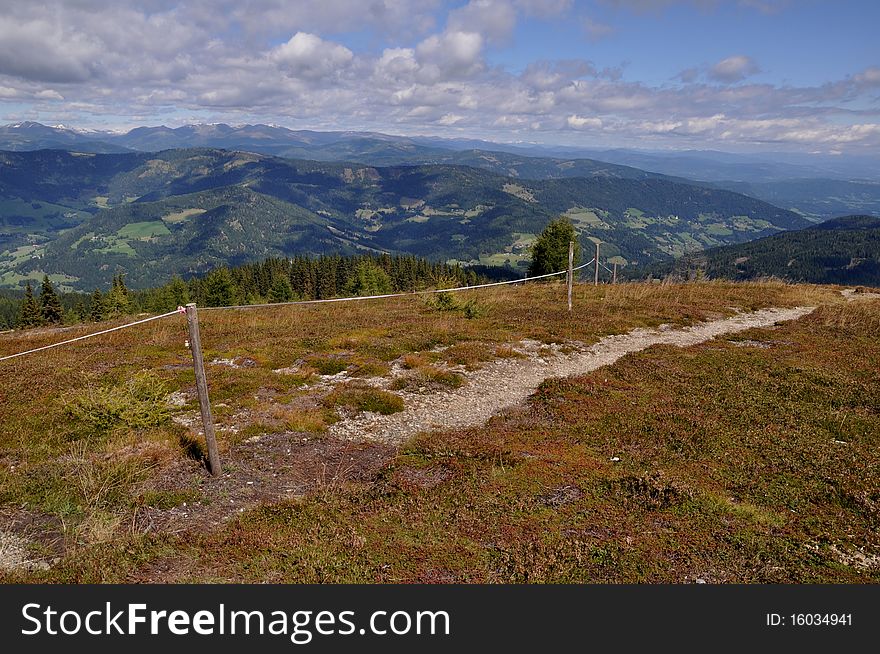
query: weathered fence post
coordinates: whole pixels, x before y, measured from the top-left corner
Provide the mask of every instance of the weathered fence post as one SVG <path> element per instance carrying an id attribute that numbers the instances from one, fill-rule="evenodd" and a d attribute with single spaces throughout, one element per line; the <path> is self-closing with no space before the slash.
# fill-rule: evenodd
<path id="1" fill-rule="evenodd" d="M 617 267 L 618 265 L 616 261 L 613 265 L 612 278 L 612 284 L 616 284 L 617 280 Z"/>
<path id="2" fill-rule="evenodd" d="M 568 262 L 567 285 L 568 312 L 572 311 L 572 300 L 573 278 L 574 245 L 574 241 L 569 242 Z"/>
<path id="3" fill-rule="evenodd" d="M 196 303 L 186 304 L 186 312 L 189 336 L 189 340 L 194 366 L 201 415 L 207 444 L 209 468 L 211 475 L 216 476 L 221 474 L 222 470 L 217 447 L 214 424 L 209 399 L 206 375 L 201 345 Z"/>
<path id="4" fill-rule="evenodd" d="M 594 285 L 598 285 L 599 281 L 599 253 L 600 245 L 598 241 L 596 243 L 595 266 L 595 270 Z"/>

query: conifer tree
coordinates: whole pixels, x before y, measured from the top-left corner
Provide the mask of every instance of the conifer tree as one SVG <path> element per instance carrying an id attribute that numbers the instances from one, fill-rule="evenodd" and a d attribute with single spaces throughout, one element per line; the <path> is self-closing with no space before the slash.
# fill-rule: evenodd
<path id="1" fill-rule="evenodd" d="M 204 288 L 205 302 L 207 306 L 230 306 L 236 303 L 237 290 L 229 269 L 225 267 L 212 270 L 205 278 Z"/>
<path id="2" fill-rule="evenodd" d="M 169 297 L 173 304 L 173 308 L 180 306 L 185 306 L 190 300 L 189 290 L 186 284 L 179 275 L 174 275 L 171 281 L 168 285 Z"/>
<path id="3" fill-rule="evenodd" d="M 91 297 L 90 319 L 95 322 L 103 321 L 107 316 L 107 308 L 106 299 L 99 289 L 95 289 Z"/>
<path id="4" fill-rule="evenodd" d="M 282 274 L 276 277 L 273 282 L 268 294 L 269 302 L 273 303 L 288 302 L 292 300 L 294 296 L 294 292 L 288 277 Z"/>
<path id="5" fill-rule="evenodd" d="M 392 289 L 391 280 L 385 270 L 369 259 L 364 259 L 357 264 L 353 280 L 349 287 L 349 291 L 353 294 L 359 296 L 378 295 L 390 293 Z"/>
<path id="6" fill-rule="evenodd" d="M 572 221 L 565 217 L 559 217 L 548 224 L 536 240 L 532 248 L 532 260 L 528 271 L 530 276 L 536 276 L 566 270 L 568 263 L 568 250 L 570 241 L 574 241 L 574 263 L 578 263 L 580 256 L 580 248 Z"/>
<path id="7" fill-rule="evenodd" d="M 88 318 L 89 313 L 85 303 L 83 300 L 79 300 L 74 307 L 71 313 L 72 313 L 73 322 L 85 322 Z"/>
<path id="8" fill-rule="evenodd" d="M 114 275 L 111 290 L 106 298 L 106 302 L 111 316 L 118 316 L 128 313 L 130 308 L 129 293 L 124 282 L 124 275 L 122 273 Z"/>
<path id="9" fill-rule="evenodd" d="M 22 328 L 28 328 L 40 325 L 43 321 L 39 304 L 33 294 L 33 290 L 30 281 L 27 281 L 25 291 L 25 296 L 22 301 L 20 315 L 18 322 L 18 326 Z"/>
<path id="10" fill-rule="evenodd" d="M 62 322 L 63 318 L 63 309 L 59 298 L 48 276 L 44 274 L 40 296 L 40 312 L 43 319 L 46 323 L 53 324 L 58 324 Z"/>

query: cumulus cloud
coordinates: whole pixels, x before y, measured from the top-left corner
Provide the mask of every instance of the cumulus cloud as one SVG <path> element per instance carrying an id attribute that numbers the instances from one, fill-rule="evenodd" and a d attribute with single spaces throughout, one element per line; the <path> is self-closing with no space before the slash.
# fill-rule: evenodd
<path id="1" fill-rule="evenodd" d="M 874 66 L 866 69 L 856 75 L 854 79 L 860 85 L 870 87 L 880 86 L 880 67 Z"/>
<path id="2" fill-rule="evenodd" d="M 88 35 L 65 27 L 57 20 L 38 18 L 18 20 L 10 16 L 0 16 L 0 73 L 30 80 L 49 82 L 70 82 L 85 81 L 94 75 L 95 67 L 93 63 L 101 53 L 100 43 Z"/>
<path id="3" fill-rule="evenodd" d="M 795 86 L 753 82 L 758 64 L 744 54 L 681 71 L 672 84 L 647 84 L 625 80 L 621 68 L 602 68 L 585 59 L 523 61 L 515 70 L 494 63 L 493 53 L 515 46 L 518 20 L 582 20 L 569 0 L 472 0 L 450 9 L 438 0 L 211 0 L 120 0 L 109 5 L 95 0 L 49 1 L 45 3 L 9 3 L 0 19 L 0 104 L 6 114 L 77 125 L 92 121 L 96 127 L 107 117 L 140 123 L 196 121 L 269 122 L 311 129 L 370 129 L 395 133 L 468 134 L 485 138 L 596 142 L 597 138 L 638 145 L 667 143 L 702 145 L 765 143 L 843 149 L 880 148 L 880 110 L 875 102 L 880 82 L 880 67 L 873 65 L 818 86 Z M 659 8 L 663 0 L 620 1 L 630 8 Z M 605 34 L 601 22 L 580 24 L 595 29 L 595 39 Z"/>
<path id="4" fill-rule="evenodd" d="M 520 76 L 520 80 L 526 85 L 531 88 L 544 91 L 562 88 L 569 85 L 575 80 L 587 77 L 598 77 L 599 73 L 591 62 L 584 60 L 562 60 L 560 61 L 544 61 L 534 62 L 528 65 Z"/>
<path id="5" fill-rule="evenodd" d="M 466 31 L 448 31 L 438 35 L 432 35 L 420 43 L 415 51 L 419 61 L 421 70 L 428 76 L 436 80 L 467 76 L 476 72 L 483 67 L 481 56 L 483 38 L 479 33 Z"/>
<path id="6" fill-rule="evenodd" d="M 48 100 L 55 100 L 60 101 L 65 99 L 61 94 L 54 90 L 50 89 L 44 89 L 34 94 L 35 99 Z"/>
<path id="7" fill-rule="evenodd" d="M 502 42 L 508 39 L 516 26 L 517 18 L 517 12 L 513 5 L 506 0 L 472 0 L 467 4 L 450 12 L 447 23 L 447 30 L 459 33 L 480 33 L 488 42 Z"/>
<path id="8" fill-rule="evenodd" d="M 326 41 L 315 35 L 303 32 L 298 32 L 286 42 L 271 52 L 270 57 L 284 68 L 288 70 L 295 76 L 309 78 L 322 78 L 348 66 L 354 58 L 353 52 L 346 47 L 339 44 Z"/>
<path id="9" fill-rule="evenodd" d="M 597 129 L 603 127 L 603 122 L 601 119 L 593 117 L 583 117 L 573 114 L 566 118 L 566 123 L 568 127 L 578 130 L 587 129 Z"/>
<path id="10" fill-rule="evenodd" d="M 710 68 L 708 74 L 710 78 L 716 81 L 724 83 L 735 83 L 743 80 L 750 76 L 760 72 L 760 69 L 755 61 L 751 58 L 745 55 L 736 55 L 723 59 Z"/>

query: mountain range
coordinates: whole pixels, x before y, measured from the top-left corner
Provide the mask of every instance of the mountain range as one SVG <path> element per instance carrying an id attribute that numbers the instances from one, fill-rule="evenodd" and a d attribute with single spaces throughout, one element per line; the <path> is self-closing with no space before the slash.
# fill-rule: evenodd
<path id="1" fill-rule="evenodd" d="M 109 153 L 203 147 L 247 151 L 287 158 L 358 163 L 373 166 L 444 164 L 477 166 L 505 176 L 535 179 L 608 175 L 615 177 L 684 179 L 742 193 L 799 213 L 814 223 L 845 213 L 880 213 L 880 156 L 853 156 L 785 153 L 747 154 L 710 151 L 652 151 L 593 149 L 520 143 L 508 144 L 469 139 L 394 136 L 372 132 L 294 130 L 272 125 L 251 125 L 203 124 L 178 127 L 139 127 L 123 132 L 77 130 L 62 126 L 49 127 L 33 121 L 0 127 L 0 150 L 18 151 L 52 149 L 98 153 Z"/>
<path id="2" fill-rule="evenodd" d="M 132 287 L 155 285 L 175 274 L 194 274 L 222 264 L 237 264 L 272 256 L 368 251 L 416 254 L 438 260 L 511 266 L 522 271 L 529 259 L 528 247 L 550 219 L 564 213 L 572 219 L 588 252 L 596 240 L 604 242 L 602 254 L 621 264 L 644 264 L 707 247 L 741 242 L 810 224 L 800 215 L 738 193 L 598 161 L 508 160 L 489 152 L 462 152 L 475 165 L 439 164 L 381 166 L 284 158 L 252 152 L 204 148 L 183 148 L 152 152 L 87 153 L 66 149 L 0 152 L 0 286 L 13 287 L 48 274 L 64 288 L 84 290 L 107 284 L 115 273 L 125 272 Z M 578 169 L 580 175 L 527 178 L 496 172 L 512 163 L 526 169 Z"/>

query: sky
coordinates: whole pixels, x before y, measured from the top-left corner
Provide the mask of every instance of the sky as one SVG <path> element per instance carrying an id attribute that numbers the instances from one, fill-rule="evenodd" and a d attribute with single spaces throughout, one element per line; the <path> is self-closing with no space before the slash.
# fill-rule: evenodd
<path id="1" fill-rule="evenodd" d="M 465 3 L 430 0 L 128 0 L 0 1 L 0 124 L 29 120 L 89 129 L 128 129 L 135 126 L 225 122 L 277 124 L 294 129 L 355 130 L 570 146 L 880 154 L 880 3 L 873 0 L 471 0 Z"/>

